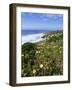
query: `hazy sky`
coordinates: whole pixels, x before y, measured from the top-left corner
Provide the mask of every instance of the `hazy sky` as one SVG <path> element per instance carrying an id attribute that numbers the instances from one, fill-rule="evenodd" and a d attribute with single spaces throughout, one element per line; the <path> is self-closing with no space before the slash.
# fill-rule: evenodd
<path id="1" fill-rule="evenodd" d="M 21 15 L 21 29 L 24 30 L 54 30 L 55 28 L 55 30 L 59 29 L 59 30 L 63 28 L 63 15 L 61 14 L 47 14 L 39 13 L 41 14 L 37 13 L 30 13 L 22 12 Z"/>

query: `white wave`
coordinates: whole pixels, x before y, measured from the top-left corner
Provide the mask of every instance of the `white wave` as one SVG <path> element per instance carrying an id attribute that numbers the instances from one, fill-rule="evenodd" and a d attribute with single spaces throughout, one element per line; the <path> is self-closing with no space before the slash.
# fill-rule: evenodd
<path id="1" fill-rule="evenodd" d="M 40 38 L 45 34 L 41 33 L 39 34 L 34 34 L 22 36 L 22 44 L 29 42 L 33 43 L 38 42 L 43 40 L 43 38 Z"/>

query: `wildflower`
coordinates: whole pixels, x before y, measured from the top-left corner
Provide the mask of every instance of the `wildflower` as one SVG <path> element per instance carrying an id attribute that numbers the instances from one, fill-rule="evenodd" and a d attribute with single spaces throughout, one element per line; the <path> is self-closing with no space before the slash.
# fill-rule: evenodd
<path id="1" fill-rule="evenodd" d="M 37 52 L 40 53 L 40 51 Z"/>
<path id="2" fill-rule="evenodd" d="M 38 53 L 38 51 L 35 52 Z"/>
<path id="3" fill-rule="evenodd" d="M 61 49 L 63 47 L 58 48 Z"/>
<path id="4" fill-rule="evenodd" d="M 37 73 L 36 72 L 35 68 L 34 70 L 33 68 L 33 74 Z"/>
<path id="5" fill-rule="evenodd" d="M 40 53 L 40 51 L 36 51 L 36 53 Z"/>
<path id="6" fill-rule="evenodd" d="M 40 68 L 44 67 L 43 66 L 43 64 L 40 64 Z"/>
<path id="7" fill-rule="evenodd" d="M 53 35 L 49 36 L 51 37 L 55 36 Z"/>

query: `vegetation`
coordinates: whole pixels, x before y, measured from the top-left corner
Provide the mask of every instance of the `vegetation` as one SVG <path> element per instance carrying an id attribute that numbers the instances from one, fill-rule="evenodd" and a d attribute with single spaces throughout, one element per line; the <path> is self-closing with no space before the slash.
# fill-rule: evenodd
<path id="1" fill-rule="evenodd" d="M 44 36 L 42 37 L 43 39 L 42 41 L 35 43 L 24 43 L 22 46 L 22 64 L 21 75 L 22 77 L 37 76 L 45 76 L 58 75 L 62 75 L 63 73 L 63 32 L 61 31 L 59 32 L 54 32 L 48 33 L 44 33 Z"/>

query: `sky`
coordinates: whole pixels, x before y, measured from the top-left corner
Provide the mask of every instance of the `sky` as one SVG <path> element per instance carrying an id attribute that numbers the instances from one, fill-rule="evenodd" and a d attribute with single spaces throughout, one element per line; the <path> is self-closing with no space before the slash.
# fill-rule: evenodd
<path id="1" fill-rule="evenodd" d="M 39 13 L 41 14 L 37 13 L 26 13 L 22 12 L 21 15 L 21 29 L 24 30 L 22 29 L 27 30 L 43 30 L 52 29 L 50 30 L 55 29 L 62 29 L 63 27 L 63 15 L 61 14 L 47 14 Z"/>
<path id="2" fill-rule="evenodd" d="M 51 31 L 62 30 L 63 28 L 63 14 L 49 14 L 45 13 L 47 14 L 43 13 L 45 14 L 41 13 L 33 13 L 25 12 L 21 12 L 21 29 L 22 39 L 23 43 L 25 40 L 25 42 L 34 41 L 38 41 L 38 36 L 40 40 L 41 40 L 39 36 L 39 35 L 42 36 L 41 33 Z M 28 39 L 26 38 L 29 37 Z M 33 41 L 32 39 L 33 37 Z"/>

